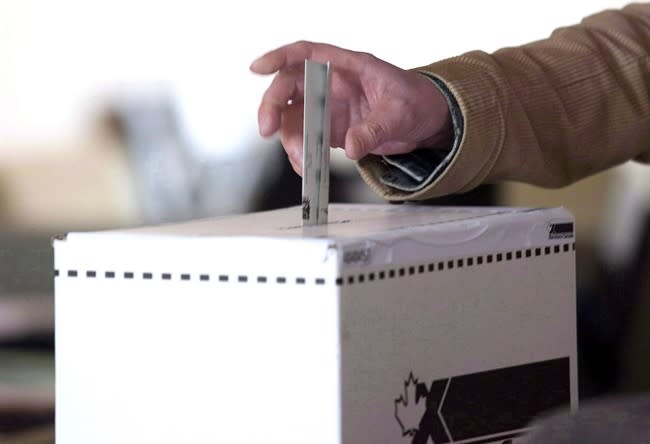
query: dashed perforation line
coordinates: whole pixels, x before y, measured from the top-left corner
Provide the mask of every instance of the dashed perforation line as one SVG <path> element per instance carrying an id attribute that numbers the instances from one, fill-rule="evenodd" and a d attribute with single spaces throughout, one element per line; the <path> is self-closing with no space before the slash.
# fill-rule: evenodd
<path id="1" fill-rule="evenodd" d="M 409 275 L 428 273 L 433 273 L 448 270 L 468 268 L 481 266 L 485 264 L 490 264 L 520 260 L 527 258 L 557 254 L 564 252 L 575 251 L 575 243 L 567 243 L 560 245 L 522 249 L 479 255 L 461 257 L 452 259 L 448 259 L 432 263 L 413 265 L 406 267 L 400 267 L 381 270 L 376 270 L 365 273 L 345 276 L 337 278 L 335 282 L 337 286 L 350 285 L 378 280 L 399 278 Z"/>
<path id="2" fill-rule="evenodd" d="M 333 282 L 337 286 L 362 284 L 403 277 L 418 274 L 433 273 L 448 270 L 476 267 L 483 265 L 557 254 L 575 251 L 575 242 L 550 246 L 530 248 L 450 259 L 442 261 L 378 270 L 338 277 Z M 311 279 L 301 276 L 290 278 L 286 276 L 274 276 L 259 275 L 253 276 L 238 274 L 234 275 L 222 274 L 211 275 L 206 273 L 194 275 L 190 273 L 181 273 L 176 275 L 166 272 L 156 274 L 152 272 L 143 272 L 139 274 L 132 271 L 124 271 L 120 274 L 112 270 L 86 270 L 70 269 L 63 271 L 55 268 L 54 277 L 60 277 L 97 279 L 103 276 L 106 279 L 115 279 L 119 276 L 126 280 L 136 280 L 138 277 L 146 281 L 155 281 L 157 276 L 162 281 L 180 281 L 185 282 L 195 280 L 204 283 L 214 281 L 221 283 L 229 283 L 286 284 L 291 282 L 297 285 L 305 285 L 310 284 L 322 286 L 328 281 L 322 277 Z"/>

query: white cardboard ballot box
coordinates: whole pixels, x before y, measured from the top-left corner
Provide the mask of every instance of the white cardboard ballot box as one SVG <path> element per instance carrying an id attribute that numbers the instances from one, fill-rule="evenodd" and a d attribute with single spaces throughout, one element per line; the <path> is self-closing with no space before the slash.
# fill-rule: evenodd
<path id="1" fill-rule="evenodd" d="M 383 205 L 331 205 L 328 225 L 301 228 L 301 208 L 296 208 L 148 228 L 72 234 L 55 241 L 56 335 L 56 435 L 58 444 L 276 443 L 280 444 L 461 443 L 516 442 L 528 429 L 530 420 L 544 410 L 577 406 L 577 383 L 574 234 L 572 217 L 565 209 L 459 208 Z"/>

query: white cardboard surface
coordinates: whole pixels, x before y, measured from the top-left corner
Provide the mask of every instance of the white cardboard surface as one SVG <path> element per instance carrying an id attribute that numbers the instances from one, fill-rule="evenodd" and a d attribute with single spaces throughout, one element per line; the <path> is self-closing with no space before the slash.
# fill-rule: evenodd
<path id="1" fill-rule="evenodd" d="M 410 443 L 413 439 L 402 426 L 422 420 L 424 401 L 396 404 L 410 375 L 433 389 L 442 380 L 449 391 L 448 407 L 461 402 L 454 381 L 491 381 L 495 370 L 566 358 L 571 406 L 577 404 L 574 265 L 572 217 L 564 209 L 454 208 L 377 205 L 331 205 L 329 225 L 301 228 L 299 208 L 156 227 L 91 233 L 73 233 L 55 242 L 57 382 L 57 442 L 70 443 L 210 443 L 219 442 L 238 443 Z M 432 433 L 443 430 L 448 442 L 472 442 L 475 428 L 462 424 L 465 419 L 444 407 Z M 500 430 L 492 434 L 501 443 L 507 433 Z M 476 400 L 491 396 L 477 389 Z M 507 432 L 516 435 L 526 427 Z"/>

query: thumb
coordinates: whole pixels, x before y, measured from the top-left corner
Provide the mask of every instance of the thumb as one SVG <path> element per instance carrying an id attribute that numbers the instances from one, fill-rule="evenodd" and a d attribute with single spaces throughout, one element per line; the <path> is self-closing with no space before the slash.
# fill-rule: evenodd
<path id="1" fill-rule="evenodd" d="M 395 132 L 393 126 L 390 121 L 386 119 L 387 113 L 378 110 L 374 110 L 367 115 L 365 119 L 356 125 L 349 128 L 346 134 L 344 147 L 347 157 L 353 160 L 358 160 L 364 157 L 369 153 L 377 148 L 381 145 L 391 140 L 395 137 Z"/>

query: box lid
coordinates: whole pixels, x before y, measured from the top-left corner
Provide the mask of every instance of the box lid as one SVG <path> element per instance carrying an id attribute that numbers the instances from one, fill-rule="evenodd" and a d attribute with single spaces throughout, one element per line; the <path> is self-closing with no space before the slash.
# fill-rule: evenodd
<path id="1" fill-rule="evenodd" d="M 63 239 L 55 241 L 55 259 L 58 269 L 65 262 L 78 261 L 80 257 L 96 261 L 109 256 L 131 267 L 144 261 L 181 262 L 198 266 L 206 261 L 228 267 L 287 266 L 306 268 L 317 266 L 329 268 L 335 273 L 342 268 L 379 266 L 391 263 L 410 263 L 437 257 L 449 257 L 498 249 L 519 248 L 557 242 L 569 236 L 573 239 L 573 217 L 563 208 L 540 209 L 495 207 L 446 207 L 403 205 L 330 205 L 329 225 L 302 227 L 300 206 L 278 210 L 149 227 L 70 234 Z M 554 227 L 563 226 L 561 233 Z"/>

